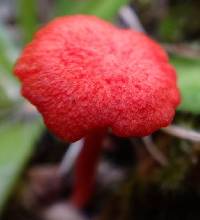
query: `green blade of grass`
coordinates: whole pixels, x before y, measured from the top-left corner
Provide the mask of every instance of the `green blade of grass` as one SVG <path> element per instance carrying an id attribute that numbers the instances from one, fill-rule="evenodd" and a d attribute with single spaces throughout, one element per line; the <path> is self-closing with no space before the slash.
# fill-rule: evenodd
<path id="1" fill-rule="evenodd" d="M 15 50 L 13 42 L 12 42 L 9 34 L 4 25 L 0 23 L 0 68 L 2 68 L 6 70 L 7 72 L 11 72 L 13 63 L 13 54 Z"/>
<path id="2" fill-rule="evenodd" d="M 116 1 L 110 0 L 89 0 L 81 1 L 67 0 L 69 1 L 63 0 L 59 0 L 61 1 L 57 1 L 56 12 L 57 15 L 76 14 L 88 14 L 95 15 L 102 18 L 107 20 L 111 20 L 116 16 L 118 11 L 120 8 L 121 7 L 126 4 L 129 3 L 129 0 L 114 0 Z"/>
<path id="3" fill-rule="evenodd" d="M 189 112 L 196 114 L 200 114 L 200 60 L 194 59 L 185 58 L 181 57 L 173 56 L 171 58 L 171 62 L 175 67 L 177 71 L 178 77 L 179 86 L 181 91 L 182 101 L 179 110 Z"/>
<path id="4" fill-rule="evenodd" d="M 23 34 L 24 38 L 24 42 L 29 42 L 32 38 L 33 34 L 37 29 L 38 25 L 37 10 L 37 1 L 33 0 L 19 0 L 19 23 L 22 29 Z"/>
<path id="5" fill-rule="evenodd" d="M 41 133 L 42 129 L 40 122 L 36 121 L 34 122 L 29 122 L 10 124 L 1 124 L 0 129 L 0 213 L 1 213 L 6 202 L 11 193 L 13 188 L 27 161 L 30 157 L 34 149 L 35 143 Z"/>
<path id="6" fill-rule="evenodd" d="M 12 64 L 10 60 L 6 54 L 6 50 L 3 39 L 0 37 L 0 64 L 2 67 L 3 68 L 10 72 L 12 68 Z"/>
<path id="7" fill-rule="evenodd" d="M 14 43 L 9 31 L 8 31 L 4 25 L 0 22 L 0 94 L 0 115 L 1 113 L 1 108 L 6 102 L 6 105 L 14 101 L 20 97 L 17 96 L 18 90 L 18 83 L 16 79 L 12 73 L 13 65 L 19 52 Z"/>

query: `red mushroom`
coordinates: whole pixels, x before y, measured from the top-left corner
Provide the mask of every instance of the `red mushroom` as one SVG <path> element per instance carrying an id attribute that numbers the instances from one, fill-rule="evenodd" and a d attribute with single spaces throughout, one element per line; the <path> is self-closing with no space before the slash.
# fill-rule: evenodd
<path id="1" fill-rule="evenodd" d="M 148 135 L 157 130 L 170 124 L 175 114 L 175 109 L 179 103 L 179 92 L 176 85 L 176 76 L 174 68 L 169 64 L 167 55 L 159 45 L 144 34 L 131 30 L 122 30 L 93 16 L 76 15 L 78 16 L 66 16 L 54 20 L 37 32 L 33 40 L 24 50 L 15 67 L 14 72 L 22 82 L 22 93 L 41 113 L 48 128 L 60 138 L 72 142 L 85 136 L 85 143 L 77 164 L 75 190 L 72 200 L 77 206 L 84 206 L 88 200 L 93 189 L 95 169 L 100 152 L 102 139 L 107 129 L 110 128 L 114 134 L 123 137 L 135 136 L 139 137 Z"/>

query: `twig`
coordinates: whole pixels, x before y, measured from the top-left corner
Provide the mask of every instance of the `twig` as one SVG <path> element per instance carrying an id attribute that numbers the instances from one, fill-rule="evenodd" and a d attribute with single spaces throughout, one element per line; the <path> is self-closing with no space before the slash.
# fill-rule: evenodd
<path id="1" fill-rule="evenodd" d="M 78 156 L 83 146 L 84 139 L 80 139 L 80 140 L 71 144 L 70 144 L 69 148 L 66 152 L 63 158 L 59 167 L 58 174 L 62 176 L 64 176 L 68 174 L 72 168 L 75 163 Z"/>
<path id="2" fill-rule="evenodd" d="M 167 159 L 163 153 L 157 148 L 153 142 L 151 136 L 149 136 L 142 138 L 142 139 L 145 145 L 146 149 L 149 153 L 155 160 L 156 161 L 161 165 L 163 166 L 167 166 L 169 163 Z"/>
<path id="3" fill-rule="evenodd" d="M 170 126 L 161 129 L 162 131 L 168 134 L 175 136 L 175 137 L 184 139 L 189 140 L 191 141 L 200 143 L 200 132 L 195 131 L 190 129 L 188 129 L 174 125 L 170 125 Z"/>
<path id="4" fill-rule="evenodd" d="M 145 32 L 145 31 L 142 24 L 141 23 L 135 11 L 129 6 L 125 6 L 120 9 L 119 14 L 124 23 L 130 28 L 132 28 L 136 30 L 141 32 Z"/>
<path id="5" fill-rule="evenodd" d="M 200 57 L 200 48 L 197 48 L 193 47 L 190 45 L 184 43 L 178 44 L 170 44 L 164 43 L 166 44 L 162 44 L 164 48 L 165 48 L 168 53 L 171 53 L 190 58 L 197 59 Z"/>

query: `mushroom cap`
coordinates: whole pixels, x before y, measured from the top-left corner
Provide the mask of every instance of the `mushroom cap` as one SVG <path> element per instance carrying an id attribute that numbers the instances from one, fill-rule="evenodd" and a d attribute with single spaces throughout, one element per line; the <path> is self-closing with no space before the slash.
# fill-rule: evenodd
<path id="1" fill-rule="evenodd" d="M 155 42 L 142 33 L 131 30 L 120 29 L 107 22 L 93 16 L 76 15 L 57 18 L 38 31 L 31 43 L 27 45 L 15 66 L 14 71 L 22 82 L 22 93 L 41 113 L 48 128 L 60 138 L 69 141 L 75 141 L 90 133 L 92 130 L 100 128 L 111 128 L 113 133 L 119 136 L 125 137 L 130 136 L 146 136 L 160 128 L 166 126 L 171 123 L 177 106 L 180 100 L 179 91 L 176 85 L 176 74 L 174 69 L 168 62 L 168 58 L 164 50 Z"/>

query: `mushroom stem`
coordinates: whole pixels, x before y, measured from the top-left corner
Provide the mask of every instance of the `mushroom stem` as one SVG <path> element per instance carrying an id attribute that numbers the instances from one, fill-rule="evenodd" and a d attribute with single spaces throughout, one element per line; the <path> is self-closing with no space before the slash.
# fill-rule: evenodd
<path id="1" fill-rule="evenodd" d="M 75 167 L 75 171 L 74 188 L 71 199 L 71 201 L 75 206 L 79 208 L 83 208 L 86 205 L 90 198 L 94 190 L 95 183 L 96 171 L 99 159 L 101 152 L 103 139 L 105 135 L 105 130 L 97 130 L 90 133 L 87 137 L 86 135 L 84 145 L 77 160 Z"/>

